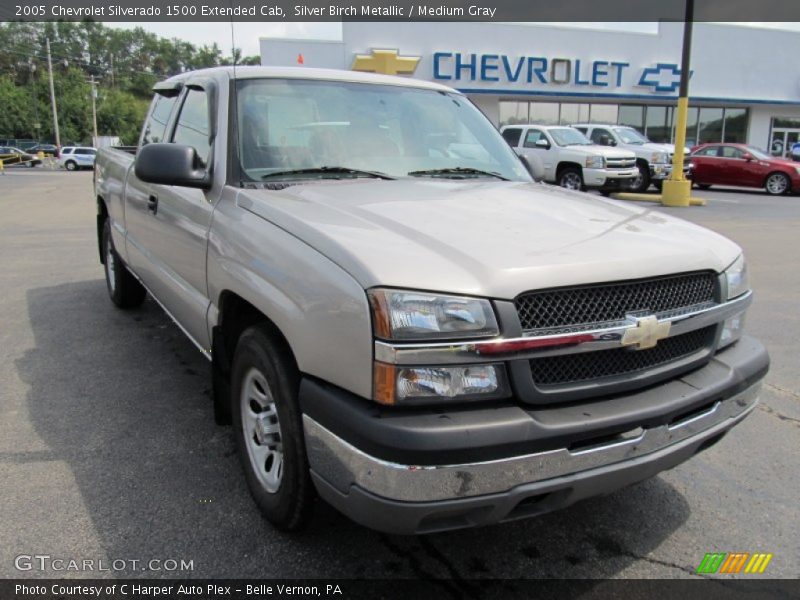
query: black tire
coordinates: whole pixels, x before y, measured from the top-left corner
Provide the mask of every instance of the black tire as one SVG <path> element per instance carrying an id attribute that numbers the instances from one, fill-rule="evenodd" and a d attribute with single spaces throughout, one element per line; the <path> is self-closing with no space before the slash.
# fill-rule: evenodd
<path id="1" fill-rule="evenodd" d="M 33 161 L 31 161 L 28 163 L 28 167 L 30 168 L 34 168 L 38 163 Z"/>
<path id="2" fill-rule="evenodd" d="M 651 182 L 654 187 L 655 187 L 658 192 L 662 192 L 663 188 L 663 180 L 655 180 Z"/>
<path id="3" fill-rule="evenodd" d="M 639 176 L 631 181 L 630 190 L 637 193 L 643 193 L 647 191 L 651 184 L 651 179 L 649 171 L 649 166 L 645 163 L 640 162 L 636 164 L 639 171 Z"/>
<path id="4" fill-rule="evenodd" d="M 71 171 L 76 171 L 78 167 L 77 168 L 77 164 L 73 161 L 69 160 L 65 162 L 65 166 L 66 170 Z"/>
<path id="5" fill-rule="evenodd" d="M 240 337 L 236 347 L 231 375 L 231 410 L 236 444 L 247 484 L 253 497 L 266 519 L 277 528 L 284 531 L 295 531 L 303 528 L 310 518 L 316 493 L 310 477 L 298 397 L 299 374 L 288 349 L 266 325 L 262 324 L 247 329 Z M 260 429 L 259 419 L 266 419 L 267 427 L 277 427 L 277 434 Z M 276 485 L 274 472 L 277 452 L 281 453 Z M 268 401 L 261 402 L 262 397 Z"/>
<path id="6" fill-rule="evenodd" d="M 711 188 L 711 185 L 709 184 L 696 184 L 699 190 L 707 190 Z"/>
<path id="7" fill-rule="evenodd" d="M 783 195 L 791 191 L 791 182 L 789 178 L 786 174 L 779 172 L 770 173 L 765 180 L 764 189 L 768 194 L 776 196 Z"/>
<path id="8" fill-rule="evenodd" d="M 584 182 L 581 169 L 576 167 L 566 167 L 559 172 L 558 179 L 558 185 L 567 189 L 580 190 L 584 190 Z"/>
<path id="9" fill-rule="evenodd" d="M 142 304 L 146 296 L 146 290 L 128 270 L 114 248 L 111 236 L 109 220 L 107 218 L 104 224 L 102 238 L 105 278 L 110 299 L 118 307 L 122 309 L 134 308 Z"/>

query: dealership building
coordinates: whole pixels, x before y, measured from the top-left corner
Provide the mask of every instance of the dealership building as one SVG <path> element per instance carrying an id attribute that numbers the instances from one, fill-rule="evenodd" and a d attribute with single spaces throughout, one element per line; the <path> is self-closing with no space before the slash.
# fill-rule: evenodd
<path id="1" fill-rule="evenodd" d="M 341 41 L 260 39 L 261 64 L 349 69 L 387 73 L 443 83 L 464 92 L 498 126 L 514 123 L 568 124 L 586 121 L 625 124 L 637 128 L 654 141 L 673 141 L 683 23 L 660 23 L 656 33 L 635 33 L 542 24 L 538 25 L 436 22 L 343 22 Z M 743 142 L 767 149 L 774 155 L 784 155 L 800 137 L 800 63 L 796 55 L 800 44 L 800 33 L 732 25 L 698 23 L 694 26 L 687 144 L 718 141 Z"/>

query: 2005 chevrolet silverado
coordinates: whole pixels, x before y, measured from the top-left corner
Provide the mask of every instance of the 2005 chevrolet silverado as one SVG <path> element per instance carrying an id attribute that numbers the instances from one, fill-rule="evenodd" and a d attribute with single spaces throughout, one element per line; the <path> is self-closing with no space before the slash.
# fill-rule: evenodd
<path id="1" fill-rule="evenodd" d="M 266 519 L 288 531 L 303 525 L 316 494 L 359 523 L 388 532 L 421 533 L 498 522 L 540 514 L 648 478 L 711 446 L 753 410 L 769 360 L 763 345 L 741 332 L 751 293 L 741 249 L 720 235 L 664 214 L 538 183 L 489 121 L 460 92 L 429 82 L 351 72 L 253 67 L 215 69 L 183 74 L 159 84 L 137 149 L 102 149 L 95 168 L 99 248 L 111 300 L 122 309 L 138 306 L 148 291 L 211 362 L 216 419 L 232 422 L 246 480 Z"/>

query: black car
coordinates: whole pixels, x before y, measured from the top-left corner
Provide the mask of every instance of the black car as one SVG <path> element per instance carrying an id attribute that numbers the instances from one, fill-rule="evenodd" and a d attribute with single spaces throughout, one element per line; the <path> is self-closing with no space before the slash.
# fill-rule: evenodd
<path id="1" fill-rule="evenodd" d="M 52 156 L 58 159 L 59 153 L 58 147 L 52 144 L 38 144 L 34 146 L 27 149 L 26 152 L 30 154 L 36 155 L 40 152 L 42 152 L 46 155 Z"/>

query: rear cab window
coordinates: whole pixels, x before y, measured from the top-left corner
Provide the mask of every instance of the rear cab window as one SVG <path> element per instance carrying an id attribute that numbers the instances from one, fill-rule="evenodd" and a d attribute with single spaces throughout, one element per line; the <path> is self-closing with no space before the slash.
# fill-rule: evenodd
<path id="1" fill-rule="evenodd" d="M 511 147 L 517 147 L 521 138 L 522 130 L 521 128 L 505 128 L 502 133 L 502 137 L 508 142 Z"/>

